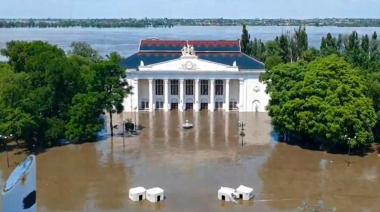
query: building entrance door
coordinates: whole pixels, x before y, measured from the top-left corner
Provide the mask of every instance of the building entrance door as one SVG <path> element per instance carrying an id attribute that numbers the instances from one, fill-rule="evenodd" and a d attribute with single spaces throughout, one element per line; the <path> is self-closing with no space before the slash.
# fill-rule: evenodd
<path id="1" fill-rule="evenodd" d="M 171 110 L 178 110 L 178 103 L 171 103 Z"/>
<path id="2" fill-rule="evenodd" d="M 177 98 L 173 98 L 171 99 L 170 110 L 178 110 L 178 99 Z"/>
<path id="3" fill-rule="evenodd" d="M 192 98 L 188 98 L 186 99 L 185 110 L 193 110 L 193 102 L 194 102 Z"/>
<path id="4" fill-rule="evenodd" d="M 201 110 L 208 110 L 208 103 L 201 103 Z"/>
<path id="5" fill-rule="evenodd" d="M 186 110 L 193 110 L 193 103 L 186 103 Z"/>
<path id="6" fill-rule="evenodd" d="M 223 100 L 219 98 L 217 99 L 216 100 L 215 105 L 215 109 L 218 110 L 219 109 L 223 109 Z"/>

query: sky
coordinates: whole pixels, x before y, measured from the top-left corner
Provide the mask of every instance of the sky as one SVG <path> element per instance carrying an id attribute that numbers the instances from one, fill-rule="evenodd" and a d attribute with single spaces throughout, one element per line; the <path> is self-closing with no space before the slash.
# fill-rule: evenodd
<path id="1" fill-rule="evenodd" d="M 380 0 L 0 0 L 0 18 L 108 18 L 215 18 L 236 19 L 241 18 L 294 18 L 298 19 L 315 18 L 380 18 Z"/>

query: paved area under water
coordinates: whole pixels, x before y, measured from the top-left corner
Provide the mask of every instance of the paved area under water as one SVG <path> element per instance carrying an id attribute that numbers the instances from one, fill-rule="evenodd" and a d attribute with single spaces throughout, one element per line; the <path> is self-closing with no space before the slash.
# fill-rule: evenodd
<path id="1" fill-rule="evenodd" d="M 190 111 L 182 114 L 174 111 L 168 113 L 161 112 L 133 114 L 123 113 L 124 118 L 136 119 L 144 128 L 139 137 L 125 138 L 125 148 L 121 137 L 98 142 L 52 148 L 46 152 L 37 156 L 37 176 L 38 180 L 37 197 L 39 211 L 176 211 L 296 211 L 304 199 L 316 204 L 320 198 L 325 201 L 327 207 L 337 206 L 337 211 L 379 211 L 380 193 L 380 159 L 375 153 L 364 157 L 351 156 L 350 160 L 355 162 L 348 167 L 346 161 L 347 155 L 336 155 L 302 149 L 298 147 L 276 142 L 271 133 L 270 118 L 265 114 L 240 114 L 240 119 L 247 121 L 245 143 L 242 148 L 237 123 L 239 114 L 232 112 L 207 112 L 194 113 Z M 240 184 L 255 188 L 255 198 L 250 201 L 241 201 L 237 204 L 219 201 L 217 197 L 217 191 L 221 186 L 237 188 Z M 165 190 L 167 199 L 156 204 L 145 201 L 136 203 L 129 200 L 128 195 L 129 188 L 138 186 L 149 188 L 158 186 Z M 26 158 L 25 153 L 15 154 L 21 150 L 15 150 L 9 153 L 12 168 L 7 168 L 5 152 L 0 154 L 1 186 L 17 164 Z M 189 130 L 182 129 L 181 124 L 188 120 L 196 126 Z M 121 118 L 114 115 L 115 124 Z"/>

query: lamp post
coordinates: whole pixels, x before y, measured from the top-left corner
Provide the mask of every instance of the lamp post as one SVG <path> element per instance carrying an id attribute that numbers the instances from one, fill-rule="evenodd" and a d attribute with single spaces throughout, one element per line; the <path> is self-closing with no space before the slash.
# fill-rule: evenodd
<path id="1" fill-rule="evenodd" d="M 346 161 L 348 166 L 351 165 L 349 164 L 354 162 L 350 162 L 349 158 L 350 154 L 351 142 L 353 139 L 356 139 L 356 136 L 355 136 L 352 138 L 348 137 L 348 135 L 346 135 L 345 138 L 347 139 L 348 149 L 347 159 Z"/>
<path id="2" fill-rule="evenodd" d="M 135 120 L 134 125 L 135 131 L 137 131 L 137 123 L 136 123 L 137 109 L 139 107 L 135 107 L 134 110 L 135 111 L 134 118 Z"/>
<path id="3" fill-rule="evenodd" d="M 240 114 L 241 110 L 239 109 L 241 109 L 243 105 L 239 104 L 236 105 L 236 106 L 238 110 L 238 123 L 240 119 Z"/>
<path id="4" fill-rule="evenodd" d="M 244 128 L 244 127 L 247 123 L 242 120 L 238 122 L 238 126 L 240 127 L 241 144 L 242 146 L 244 145 L 244 141 L 243 139 L 245 135 Z"/>
<path id="5" fill-rule="evenodd" d="M 123 135 L 122 133 L 123 139 L 123 147 L 125 147 L 125 125 L 126 121 L 124 118 L 122 122 L 121 121 L 121 124 L 119 120 L 119 124 L 123 125 L 121 126 L 123 130 Z"/>
<path id="6" fill-rule="evenodd" d="M 9 167 L 9 162 L 8 147 L 8 139 L 9 137 L 1 135 L 0 134 L 0 139 L 5 141 L 6 152 L 7 164 L 8 169 Z M 10 137 L 12 137 L 12 134 L 10 134 Z"/>

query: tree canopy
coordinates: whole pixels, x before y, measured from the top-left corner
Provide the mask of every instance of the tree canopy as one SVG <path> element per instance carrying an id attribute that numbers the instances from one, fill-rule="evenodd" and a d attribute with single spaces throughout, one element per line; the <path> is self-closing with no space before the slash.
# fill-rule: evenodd
<path id="1" fill-rule="evenodd" d="M 266 70 L 259 79 L 267 85 L 266 91 L 271 99 L 267 108 L 275 130 L 285 140 L 289 142 L 297 142 L 303 145 L 313 144 L 330 150 L 341 149 L 349 146 L 356 149 L 362 149 L 379 137 L 380 127 L 380 47 L 376 32 L 372 36 L 366 35 L 359 36 L 355 31 L 348 35 L 339 35 L 335 37 L 329 33 L 322 38 L 319 50 L 309 46 L 305 27 L 300 27 L 292 33 L 288 32 L 264 43 L 255 38 L 250 42 L 252 46 L 252 56 L 266 63 Z M 351 137 L 351 142 L 347 142 Z"/>
<path id="2" fill-rule="evenodd" d="M 0 65 L 0 132 L 4 134 L 13 134 L 18 139 L 24 140 L 30 150 L 43 149 L 47 147 L 56 145 L 59 139 L 66 138 L 79 141 L 95 140 L 97 133 L 104 125 L 99 118 L 101 114 L 113 107 L 117 108 L 116 112 L 121 112 L 123 108 L 122 101 L 128 93 L 124 79 L 126 74 L 119 65 L 121 57 L 116 53 L 111 53 L 109 58 L 104 59 L 86 43 L 73 43 L 73 49 L 68 55 L 61 49 L 46 42 L 38 41 L 31 42 L 17 41 L 7 42 L 6 48 L 2 49 L 1 53 L 8 58 L 8 63 Z"/>

